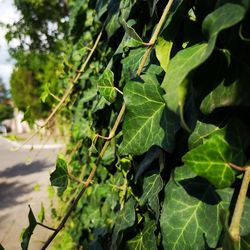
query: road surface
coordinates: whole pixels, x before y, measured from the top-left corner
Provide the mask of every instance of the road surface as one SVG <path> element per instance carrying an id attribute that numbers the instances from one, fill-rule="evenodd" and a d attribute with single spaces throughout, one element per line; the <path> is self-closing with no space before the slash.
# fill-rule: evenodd
<path id="1" fill-rule="evenodd" d="M 49 173 L 53 171 L 57 153 L 58 153 L 59 149 L 49 147 L 46 149 L 35 149 L 31 151 L 27 149 L 22 149 L 18 151 L 11 151 L 13 144 L 5 139 L 0 137 L 0 242 L 6 250 L 16 250 L 21 249 L 20 241 L 19 239 L 22 229 L 28 226 L 28 205 L 30 205 L 36 217 L 40 209 L 42 201 L 45 207 L 49 210 L 48 188 L 49 180 Z M 46 239 L 51 232 L 38 226 L 33 234 L 29 249 L 36 250 L 40 249 L 42 242 Z M 29 165 L 26 163 L 32 161 Z M 34 191 L 35 188 L 38 191 Z"/>

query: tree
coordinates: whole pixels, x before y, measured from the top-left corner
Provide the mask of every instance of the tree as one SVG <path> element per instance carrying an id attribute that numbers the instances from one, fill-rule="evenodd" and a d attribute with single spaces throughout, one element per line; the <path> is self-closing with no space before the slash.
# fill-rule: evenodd
<path id="1" fill-rule="evenodd" d="M 34 72 L 28 69 L 21 67 L 17 67 L 13 70 L 10 81 L 11 91 L 12 98 L 15 105 L 21 111 L 25 112 L 28 107 L 30 107 L 31 114 L 33 118 L 44 118 L 47 114 L 49 108 L 48 104 L 41 103 L 40 97 L 41 93 L 41 89 L 39 85 L 39 81 L 36 80 Z"/>
<path id="2" fill-rule="evenodd" d="M 0 122 L 6 119 L 11 119 L 13 116 L 13 108 L 10 103 L 10 99 L 8 93 L 8 92 L 1 78 L 0 79 Z"/>

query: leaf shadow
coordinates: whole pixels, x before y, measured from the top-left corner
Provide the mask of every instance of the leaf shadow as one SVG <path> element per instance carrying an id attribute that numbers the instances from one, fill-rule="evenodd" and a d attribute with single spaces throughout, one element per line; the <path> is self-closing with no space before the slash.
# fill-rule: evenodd
<path id="1" fill-rule="evenodd" d="M 217 194 L 215 189 L 208 181 L 201 177 L 197 176 L 197 177 L 182 180 L 178 182 L 185 190 L 190 196 L 194 197 L 207 204 L 212 205 L 217 205 L 221 200 L 220 196 Z"/>
<path id="2" fill-rule="evenodd" d="M 18 176 L 22 176 L 32 174 L 38 172 L 39 172 L 45 168 L 49 168 L 51 165 L 45 161 L 37 160 L 39 161 L 35 161 L 28 165 L 27 165 L 24 163 L 19 163 L 10 167 L 9 167 L 2 171 L 0 171 L 0 178 L 10 178 Z"/>

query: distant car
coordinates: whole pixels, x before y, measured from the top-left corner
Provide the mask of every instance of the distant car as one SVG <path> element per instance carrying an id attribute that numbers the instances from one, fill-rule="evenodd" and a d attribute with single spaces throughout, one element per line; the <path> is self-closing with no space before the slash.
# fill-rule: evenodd
<path id="1" fill-rule="evenodd" d="M 4 125 L 0 124 L 0 133 L 5 134 L 7 134 L 7 129 Z"/>

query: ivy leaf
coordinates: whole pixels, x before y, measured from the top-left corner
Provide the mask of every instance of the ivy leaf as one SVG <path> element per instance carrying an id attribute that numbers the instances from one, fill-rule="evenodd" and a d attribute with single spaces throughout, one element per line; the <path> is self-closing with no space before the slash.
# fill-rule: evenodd
<path id="1" fill-rule="evenodd" d="M 158 195 L 161 190 L 162 190 L 163 186 L 163 181 L 160 175 L 161 174 L 154 174 L 154 175 L 144 178 L 143 189 L 143 193 L 140 199 L 140 205 L 142 206 L 147 202 L 153 211 L 157 220 L 158 220 L 159 216 L 159 200 Z"/>
<path id="2" fill-rule="evenodd" d="M 22 235 L 22 240 L 21 244 L 22 250 L 27 250 L 28 248 L 29 242 L 35 228 L 37 224 L 37 222 L 34 215 L 32 210 L 30 206 L 29 208 L 30 208 L 28 216 L 29 224 L 29 225 L 25 230 Z"/>
<path id="3" fill-rule="evenodd" d="M 28 106 L 24 114 L 24 116 L 22 120 L 22 122 L 25 121 L 28 123 L 31 128 L 33 128 L 33 127 L 35 123 L 35 121 L 32 115 L 30 106 Z"/>
<path id="4" fill-rule="evenodd" d="M 61 195 L 67 187 L 68 183 L 68 175 L 67 164 L 63 157 L 59 155 L 57 159 L 56 166 L 56 167 L 55 171 L 52 172 L 50 176 L 51 185 L 54 186 L 59 187 L 58 191 L 59 195 Z"/>
<path id="5" fill-rule="evenodd" d="M 156 238 L 154 232 L 156 229 L 155 221 L 151 220 L 150 220 L 148 216 L 146 216 L 143 230 L 135 237 L 127 242 L 127 248 L 125 249 L 138 250 L 155 250 L 159 249 L 157 247 Z"/>
<path id="6" fill-rule="evenodd" d="M 115 101 L 116 95 L 116 91 L 114 87 L 114 76 L 113 72 L 109 69 L 106 69 L 100 78 L 98 84 L 98 90 L 103 97 L 109 102 L 111 103 Z"/>
<path id="7" fill-rule="evenodd" d="M 209 114 L 215 109 L 220 107 L 235 106 L 250 106 L 250 97 L 249 78 L 250 78 L 249 69 L 245 65 L 242 64 L 238 65 L 233 65 L 229 70 L 230 74 L 226 75 L 225 79 L 212 91 L 204 98 L 202 102 L 200 107 L 201 111 L 205 114 Z"/>
<path id="8" fill-rule="evenodd" d="M 43 100 L 41 101 L 45 103 L 47 98 L 49 95 L 50 91 L 47 84 L 46 83 L 43 87 L 43 91 L 40 96 L 40 99 Z"/>
<path id="9" fill-rule="evenodd" d="M 112 239 L 112 244 L 111 249 L 117 249 L 117 247 L 119 247 L 120 242 L 122 239 L 122 231 L 132 226 L 134 226 L 133 225 L 135 221 L 135 202 L 131 197 L 126 203 L 125 207 L 120 211 L 116 220 L 113 234 Z"/>
<path id="10" fill-rule="evenodd" d="M 45 209 L 42 201 L 41 204 L 41 208 L 39 213 L 38 214 L 38 220 L 41 222 L 39 223 L 43 223 L 43 222 L 45 218 Z"/>
<path id="11" fill-rule="evenodd" d="M 208 37 L 208 43 L 197 44 L 182 50 L 176 54 L 176 56 L 170 61 L 168 71 L 163 80 L 162 87 L 166 92 L 165 99 L 169 107 L 173 112 L 177 113 L 179 109 L 183 109 L 188 87 L 186 83 L 185 79 L 189 74 L 192 71 L 204 62 L 211 54 L 214 48 L 217 37 L 219 32 L 236 24 L 242 20 L 244 16 L 245 12 L 244 8 L 239 5 L 235 4 L 228 3 L 218 8 L 204 19 L 202 26 L 203 33 L 205 33 Z"/>
<path id="12" fill-rule="evenodd" d="M 133 29 L 123 18 L 121 22 L 122 24 L 124 29 L 129 36 L 133 39 L 141 43 L 143 43 L 142 39 L 140 37 L 134 29 Z"/>
<path id="13" fill-rule="evenodd" d="M 235 172 L 228 164 L 229 162 L 233 162 L 237 159 L 242 161 L 244 157 L 239 150 L 233 150 L 230 146 L 221 135 L 214 135 L 202 145 L 199 146 L 193 149 L 184 155 L 183 160 L 186 165 L 191 166 L 194 172 L 210 181 L 215 187 L 219 188 L 223 188 L 228 187 L 234 182 L 235 178 Z"/>
<path id="14" fill-rule="evenodd" d="M 216 193 L 213 187 L 205 180 L 203 178 L 197 177 L 192 172 L 189 167 L 184 166 L 176 169 L 165 189 L 165 196 L 160 221 L 161 228 L 163 239 L 163 245 L 164 249 L 178 250 L 181 249 L 202 249 L 215 248 L 221 233 L 221 227 L 219 226 L 219 211 L 229 206 L 232 194 L 233 193 L 231 189 L 224 189 L 220 195 Z"/>
<path id="15" fill-rule="evenodd" d="M 123 66 L 122 74 L 124 79 L 126 80 L 130 80 L 134 78 L 135 78 L 137 69 L 138 69 L 139 65 L 140 62 L 146 50 L 146 48 L 135 48 L 137 49 L 133 49 L 130 51 L 128 56 L 122 60 L 121 61 L 121 62 Z M 147 59 L 147 61 L 145 64 L 144 68 L 148 65 L 149 59 Z"/>
<path id="16" fill-rule="evenodd" d="M 155 49 L 157 58 L 159 61 L 161 66 L 164 70 L 166 73 L 167 71 L 170 59 L 170 54 L 172 47 L 173 43 L 172 41 L 168 41 L 161 37 L 159 37 L 157 41 L 157 43 Z"/>
<path id="17" fill-rule="evenodd" d="M 153 145 L 157 145 L 170 152 L 173 150 L 174 144 L 174 138 L 176 129 L 176 117 L 167 108 L 162 96 L 163 92 L 158 84 L 156 77 L 153 75 L 145 75 L 141 78 L 144 80 L 144 84 L 137 82 L 128 82 L 124 89 L 124 96 L 127 112 L 125 116 L 123 127 L 123 141 L 119 149 L 121 154 L 132 154 L 139 155 L 145 152 Z"/>
<path id="18" fill-rule="evenodd" d="M 197 121 L 196 127 L 190 136 L 188 141 L 189 149 L 192 149 L 204 143 L 205 139 L 210 137 L 213 133 L 219 130 L 220 128 L 212 124 L 208 124 Z"/>
<path id="19" fill-rule="evenodd" d="M 135 179 L 135 183 L 137 183 L 139 177 L 150 167 L 151 163 L 159 157 L 161 153 L 161 149 L 157 147 L 152 147 L 146 154 L 144 158 L 140 164 L 139 163 L 138 170 L 136 172 Z"/>

